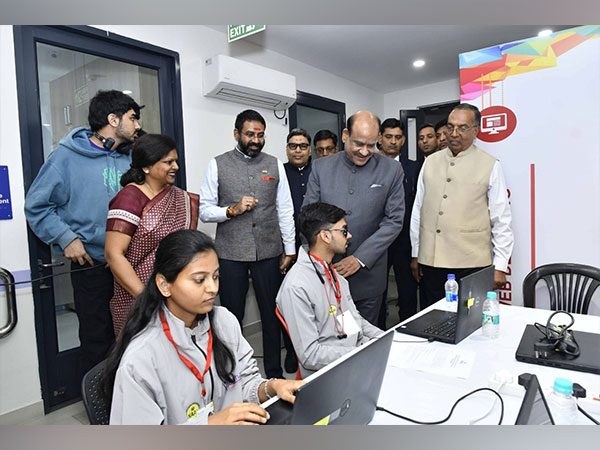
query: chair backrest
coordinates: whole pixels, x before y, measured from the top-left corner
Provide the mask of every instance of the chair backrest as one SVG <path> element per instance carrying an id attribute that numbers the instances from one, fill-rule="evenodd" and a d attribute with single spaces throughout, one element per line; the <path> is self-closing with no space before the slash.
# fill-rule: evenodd
<path id="1" fill-rule="evenodd" d="M 290 338 L 291 341 L 291 337 L 289 333 L 289 329 L 286 322 L 277 306 L 276 305 L 275 311 L 276 315 L 280 321 L 286 332 Z M 300 365 L 298 358 L 296 357 L 298 361 L 298 368 L 296 374 L 296 380 L 302 380 Z"/>
<path id="2" fill-rule="evenodd" d="M 537 282 L 541 279 L 546 282 L 550 296 L 550 309 L 555 310 L 560 310 L 572 313 L 588 314 L 591 300 L 596 290 L 600 285 L 600 269 L 595 267 L 585 265 L 568 263 L 542 265 L 529 273 L 523 281 L 523 299 L 525 307 L 536 307 L 535 290 Z"/>
<path id="3" fill-rule="evenodd" d="M 106 359 L 95 366 L 86 373 L 82 380 L 82 393 L 83 403 L 87 413 L 91 425 L 109 425 L 109 407 L 101 394 L 100 384 L 106 361 Z"/>

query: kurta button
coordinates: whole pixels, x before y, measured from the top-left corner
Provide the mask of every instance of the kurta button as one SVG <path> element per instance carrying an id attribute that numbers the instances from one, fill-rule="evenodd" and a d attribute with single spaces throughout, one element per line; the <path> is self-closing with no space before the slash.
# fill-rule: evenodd
<path id="1" fill-rule="evenodd" d="M 350 211 L 346 211 L 346 215 L 351 215 L 352 213 L 352 211 L 348 210 Z"/>
<path id="2" fill-rule="evenodd" d="M 447 182 L 451 182 L 451 178 L 447 178 Z"/>
<path id="3" fill-rule="evenodd" d="M 253 178 L 252 174 L 251 176 L 250 174 L 249 179 L 252 180 Z"/>
<path id="4" fill-rule="evenodd" d="M 356 169 L 352 169 L 352 173 L 356 173 Z"/>
<path id="5" fill-rule="evenodd" d="M 442 230 L 438 229 L 436 231 L 438 234 L 442 232 L 440 231 Z"/>
<path id="6" fill-rule="evenodd" d="M 254 229 L 256 226 L 256 224 L 253 223 L 252 226 Z"/>
<path id="7" fill-rule="evenodd" d="M 300 185 L 303 187 L 306 185 L 303 183 Z"/>
<path id="8" fill-rule="evenodd" d="M 450 166 L 455 166 L 455 164 L 456 163 L 452 162 L 451 161 Z"/>
<path id="9" fill-rule="evenodd" d="M 350 189 L 349 192 L 350 195 L 351 193 L 351 196 L 354 192 L 354 190 Z"/>
<path id="10" fill-rule="evenodd" d="M 446 199 L 447 197 L 447 196 L 445 193 L 443 196 L 443 199 Z"/>
<path id="11" fill-rule="evenodd" d="M 441 210 L 439 213 L 440 216 L 444 214 L 443 213 Z"/>

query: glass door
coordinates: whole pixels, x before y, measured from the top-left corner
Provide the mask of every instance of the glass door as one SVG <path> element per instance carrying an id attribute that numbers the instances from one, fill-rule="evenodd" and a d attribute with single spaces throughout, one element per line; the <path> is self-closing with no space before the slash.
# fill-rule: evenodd
<path id="1" fill-rule="evenodd" d="M 105 32 L 85 27 L 15 27 L 15 45 L 23 160 L 26 189 L 30 186 L 41 166 L 62 138 L 75 127 L 86 126 L 90 99 L 100 90 L 118 89 L 134 98 L 138 104 L 143 105 L 141 125 L 145 132 L 170 134 L 177 141 L 180 162 L 184 155 L 181 121 L 181 104 L 177 54 L 118 36 L 108 37 Z M 80 397 L 80 376 L 78 372 L 79 342 L 78 334 L 79 326 L 75 309 L 69 272 L 70 263 L 58 248 L 50 248 L 29 231 L 29 241 L 32 278 L 54 275 L 40 283 L 33 283 L 40 375 L 45 411 L 49 412 Z M 185 175 L 181 174 L 177 184 L 184 188 Z"/>

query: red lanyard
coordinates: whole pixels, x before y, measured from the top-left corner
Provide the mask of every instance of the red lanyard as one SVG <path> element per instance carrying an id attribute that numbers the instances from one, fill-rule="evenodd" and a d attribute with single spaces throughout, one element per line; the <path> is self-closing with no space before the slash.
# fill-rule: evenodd
<path id="1" fill-rule="evenodd" d="M 159 314 L 164 332 L 169 341 L 172 343 L 179 357 L 183 362 L 192 372 L 200 382 L 202 385 L 202 396 L 206 396 L 206 389 L 204 383 L 204 376 L 208 371 L 210 367 L 211 361 L 213 339 L 210 324 L 209 322 L 207 354 L 206 357 L 206 365 L 202 374 L 200 372 L 196 366 L 183 355 L 179 351 L 171 333 L 169 326 L 165 317 L 163 311 L 159 311 Z"/>
<path id="2" fill-rule="evenodd" d="M 337 274 L 331 266 L 331 273 L 327 266 L 325 262 L 318 257 L 311 253 L 310 252 L 309 257 L 311 257 L 320 262 L 324 269 L 325 274 L 334 293 L 335 298 L 338 305 L 338 308 L 342 316 L 342 328 L 340 332 L 337 321 L 333 313 L 332 316 L 337 333 L 339 338 L 346 337 L 344 330 L 344 321 L 343 310 L 341 304 L 341 290 Z M 327 289 L 325 291 L 328 303 L 331 306 Z M 332 279 L 331 275 L 332 273 L 335 280 L 335 284 Z"/>

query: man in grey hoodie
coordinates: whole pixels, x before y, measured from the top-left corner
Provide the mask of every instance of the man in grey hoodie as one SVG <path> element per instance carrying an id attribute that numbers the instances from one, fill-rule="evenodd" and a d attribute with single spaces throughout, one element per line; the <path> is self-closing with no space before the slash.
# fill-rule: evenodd
<path id="1" fill-rule="evenodd" d="M 79 320 L 79 336 L 81 344 L 80 370 L 82 374 L 104 359 L 114 340 L 114 333 L 108 304 L 113 292 L 113 279 L 104 259 L 105 228 L 109 202 L 120 189 L 120 176 L 129 169 L 131 160 L 128 149 L 123 149 L 136 138 L 140 129 L 139 116 L 141 107 L 129 96 L 119 91 L 99 91 L 90 102 L 88 121 L 91 129 L 80 127 L 73 130 L 62 140 L 43 165 L 27 193 L 25 203 L 25 213 L 32 231 L 46 244 L 57 245 L 72 262 L 71 269 L 90 268 L 94 269 L 72 273 L 71 279 L 76 312 Z"/>

